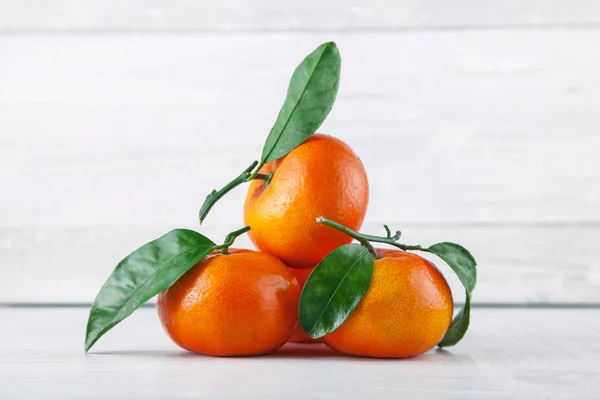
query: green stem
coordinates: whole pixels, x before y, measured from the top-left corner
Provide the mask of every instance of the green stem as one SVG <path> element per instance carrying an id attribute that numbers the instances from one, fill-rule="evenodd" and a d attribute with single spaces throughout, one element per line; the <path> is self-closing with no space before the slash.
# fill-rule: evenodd
<path id="1" fill-rule="evenodd" d="M 247 179 L 247 181 L 249 181 L 257 178 L 258 177 L 260 169 L 263 167 L 264 163 L 262 160 L 256 169 Z M 265 176 L 261 174 L 260 174 L 260 175 Z"/>
<path id="2" fill-rule="evenodd" d="M 323 217 L 318 217 L 316 220 L 317 223 L 321 223 L 328 226 L 333 228 L 347 235 L 360 242 L 363 246 L 367 248 L 376 260 L 382 257 L 377 253 L 375 249 L 370 243 L 366 236 L 362 234 L 344 226 L 336 222 L 330 220 Z"/>
<path id="3" fill-rule="evenodd" d="M 271 178 L 271 174 L 263 175 L 265 174 L 257 174 L 263 164 L 259 165 L 258 161 L 254 161 L 251 165 L 232 181 L 219 190 L 213 190 L 206 198 L 199 212 L 199 218 L 200 224 L 202 224 L 207 215 L 215 204 L 226 194 L 236 187 L 253 179 L 259 179 L 263 180 L 267 183 L 269 183 Z"/>
<path id="4" fill-rule="evenodd" d="M 364 246 L 377 258 L 381 258 L 370 243 L 371 242 L 383 243 L 391 245 L 405 251 L 410 250 L 426 251 L 428 250 L 418 245 L 409 245 L 401 244 L 396 242 L 400 237 L 400 231 L 397 231 L 394 236 L 390 236 L 389 228 L 386 229 L 389 236 L 385 237 L 363 234 L 346 227 L 338 223 L 323 217 L 318 217 L 316 221 L 344 233 L 360 242 Z"/>
<path id="5" fill-rule="evenodd" d="M 234 242 L 237 237 L 249 231 L 251 228 L 250 226 L 246 226 L 244 227 L 239 229 L 235 231 L 229 233 L 226 237 L 223 244 L 220 245 L 215 247 L 215 250 L 220 249 L 222 249 L 221 253 L 224 254 L 229 254 L 228 250 L 229 248 Z"/>
<path id="6" fill-rule="evenodd" d="M 268 174 L 261 174 L 259 173 L 255 175 L 253 179 L 259 179 L 264 181 L 266 186 L 268 184 L 269 184 L 272 178 L 273 174 L 273 172 L 269 172 Z"/>

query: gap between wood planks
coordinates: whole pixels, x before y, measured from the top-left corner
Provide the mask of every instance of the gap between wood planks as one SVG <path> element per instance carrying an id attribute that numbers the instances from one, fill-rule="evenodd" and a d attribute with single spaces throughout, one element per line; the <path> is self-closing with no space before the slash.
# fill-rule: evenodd
<path id="1" fill-rule="evenodd" d="M 593 302 L 593 303 L 514 303 L 485 303 L 479 303 L 471 304 L 471 308 L 492 309 L 600 309 L 600 303 Z M 92 303 L 72 302 L 74 303 L 60 302 L 39 303 L 33 302 L 0 302 L 0 308 L 20 308 L 24 309 L 29 308 L 90 308 Z M 156 303 L 145 303 L 141 308 L 154 308 Z M 461 308 L 465 303 L 455 303 L 455 308 Z"/>

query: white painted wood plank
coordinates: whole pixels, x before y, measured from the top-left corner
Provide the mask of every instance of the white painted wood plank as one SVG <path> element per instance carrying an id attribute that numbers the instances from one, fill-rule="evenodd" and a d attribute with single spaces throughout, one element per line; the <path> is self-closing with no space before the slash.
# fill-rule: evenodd
<path id="1" fill-rule="evenodd" d="M 468 27 L 544 26 L 553 25 L 587 25 L 600 23 L 600 4 L 593 0 L 557 0 L 537 1 L 505 0 L 501 2 L 491 0 L 457 0 L 450 2 L 435 0 L 357 0 L 350 2 L 339 0 L 332 1 L 306 0 L 279 1 L 275 0 L 229 0 L 216 2 L 207 0 L 173 0 L 169 1 L 151 0 L 25 0 L 17 1 L 0 0 L 0 31 L 208 31 L 273 30 L 308 30 L 323 29 L 327 30 Z"/>
<path id="2" fill-rule="evenodd" d="M 195 220 L 196 209 L 210 189 L 225 184 L 260 154 L 261 145 L 279 109 L 290 74 L 300 57 L 331 36 L 319 34 L 274 34 L 270 35 L 118 35 L 79 37 L 0 37 L 0 224 L 15 227 L 134 226 L 180 225 Z M 600 135 L 600 69 L 600 31 L 485 32 L 382 34 L 336 34 L 344 59 L 343 79 L 336 107 L 321 130 L 349 142 L 366 164 L 371 182 L 370 220 L 436 224 L 600 222 Z M 220 214 L 225 226 L 238 224 L 242 189 L 229 196 L 212 218 Z"/>
<path id="3" fill-rule="evenodd" d="M 586 227 L 437 227 L 410 226 L 403 228 L 404 243 L 428 245 L 443 241 L 456 241 L 470 249 L 478 261 L 478 283 L 473 299 L 474 303 L 538 304 L 557 303 L 600 303 L 600 256 L 596 248 L 600 240 L 600 228 Z M 148 229 L 120 227 L 99 228 L 39 229 L 0 228 L 0 268 L 2 275 L 0 282 L 0 303 L 5 302 L 91 302 L 114 267 L 123 257 L 144 243 L 158 237 L 177 225 Z M 200 230 L 216 242 L 221 242 L 227 232 L 238 227 L 241 223 L 227 226 L 219 225 L 213 220 Z M 443 262 L 432 258 L 448 279 L 457 302 L 464 301 L 464 291 L 453 273 Z M 381 225 L 370 223 L 365 226 L 365 232 L 382 233 Z M 240 247 L 252 247 L 245 235 L 236 244 Z M 392 223 L 392 227 L 402 227 L 401 223 Z M 192 225 L 179 227 L 198 228 Z"/>
<path id="4" fill-rule="evenodd" d="M 0 309 L 3 328 L 0 333 L 0 398 L 76 399 L 89 398 L 235 398 L 288 399 L 391 398 L 497 399 L 502 398 L 595 399 L 600 388 L 600 310 L 473 310 L 471 331 L 461 344 L 442 352 L 436 350 L 410 360 L 379 360 L 338 356 L 320 345 L 288 346 L 275 355 L 252 358 L 212 358 L 188 353 L 176 347 L 163 332 L 153 309 L 140 310 L 100 340 L 90 354 L 83 355 L 83 338 L 87 309 Z"/>
<path id="5" fill-rule="evenodd" d="M 290 73 L 300 57 L 330 35 L 316 34 L 212 35 L 0 36 L 0 271 L 0 301 L 90 301 L 114 264 L 131 249 L 175 226 L 194 226 L 197 208 L 208 191 L 227 182 L 256 157 L 280 105 Z M 429 243 L 441 240 L 455 240 L 472 249 L 480 261 L 480 283 L 475 302 L 599 302 L 600 262 L 593 250 L 598 238 L 600 183 L 600 138 L 595 131 L 600 122 L 600 54 L 597 50 L 599 30 L 524 32 L 466 32 L 336 35 L 344 58 L 344 76 L 336 108 L 322 130 L 350 142 L 366 164 L 371 182 L 371 200 L 366 230 L 385 222 L 413 231 L 407 239 Z M 217 239 L 241 225 L 242 188 L 222 201 L 207 220 L 206 233 Z"/>

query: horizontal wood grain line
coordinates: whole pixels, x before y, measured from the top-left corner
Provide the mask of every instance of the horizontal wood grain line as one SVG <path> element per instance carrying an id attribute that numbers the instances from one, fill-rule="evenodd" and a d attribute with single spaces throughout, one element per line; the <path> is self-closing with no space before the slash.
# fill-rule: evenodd
<path id="1" fill-rule="evenodd" d="M 514 303 L 492 303 L 480 302 L 471 304 L 471 308 L 484 309 L 600 309 L 600 303 Z M 67 308 L 90 308 L 93 303 L 57 303 L 11 302 L 0 302 L 0 308 L 35 309 L 41 308 L 46 309 L 51 309 L 56 308 L 60 309 Z M 148 302 L 139 307 L 142 308 L 156 308 L 156 303 L 152 302 Z M 456 309 L 460 308 L 465 304 L 460 302 L 454 303 Z"/>
<path id="2" fill-rule="evenodd" d="M 421 222 L 415 221 L 401 222 L 397 222 L 393 226 L 383 220 L 381 223 L 374 222 L 368 223 L 375 232 L 362 232 L 376 234 L 378 232 L 383 234 L 382 228 L 384 224 L 389 226 L 393 230 L 401 230 L 406 228 L 415 229 L 449 229 L 458 228 L 456 229 L 469 228 L 473 229 L 482 228 L 600 228 L 600 221 L 469 221 L 461 222 L 457 221 L 443 222 Z M 104 229 L 111 228 L 118 229 L 122 227 L 121 224 L 116 223 L 92 225 L 88 223 L 65 226 L 45 227 L 51 229 L 55 228 L 62 229 L 68 228 L 79 229 Z M 0 231 L 3 229 L 21 229 L 25 227 L 24 224 L 8 224 L 4 223 L 0 225 Z M 150 228 L 143 224 L 139 224 L 138 228 Z"/>

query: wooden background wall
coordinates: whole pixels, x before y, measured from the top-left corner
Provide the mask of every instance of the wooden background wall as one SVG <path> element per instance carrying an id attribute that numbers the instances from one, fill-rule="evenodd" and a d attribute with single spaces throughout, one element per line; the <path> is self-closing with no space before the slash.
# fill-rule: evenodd
<path id="1" fill-rule="evenodd" d="M 260 155 L 262 142 L 274 121 L 292 71 L 301 58 L 324 40 L 336 40 L 343 56 L 342 79 L 337 104 L 321 131 L 340 137 L 354 147 L 368 168 L 372 191 L 364 231 L 380 232 L 383 222 L 403 231 L 406 242 L 429 244 L 443 240 L 457 241 L 472 250 L 479 262 L 479 283 L 473 298 L 478 304 L 600 304 L 600 2 L 592 0 L 507 1 L 477 0 L 375 0 L 295 1 L 263 0 L 194 1 L 90 0 L 22 1 L 0 0 L 0 303 L 89 303 L 116 263 L 132 249 L 174 227 L 196 228 L 197 209 L 208 191 L 227 182 Z M 217 205 L 201 231 L 216 240 L 241 226 L 241 205 L 246 190 L 239 189 Z M 450 280 L 460 300 L 461 292 L 455 278 Z"/>

